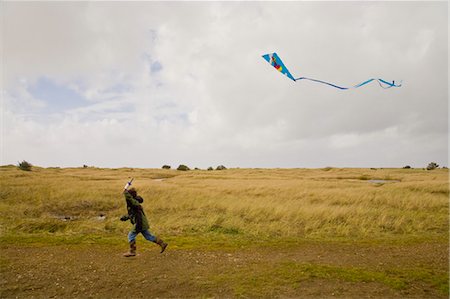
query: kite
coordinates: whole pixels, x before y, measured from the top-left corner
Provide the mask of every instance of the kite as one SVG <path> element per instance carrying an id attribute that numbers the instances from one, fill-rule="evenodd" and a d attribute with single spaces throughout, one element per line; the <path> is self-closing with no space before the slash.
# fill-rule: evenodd
<path id="1" fill-rule="evenodd" d="M 281 73 L 287 76 L 287 77 L 295 82 L 301 80 L 307 80 L 316 82 L 328 85 L 342 90 L 346 90 L 360 87 L 374 81 L 378 82 L 382 88 L 387 89 L 393 87 L 400 87 L 401 83 L 396 85 L 395 81 L 389 82 L 385 80 L 377 78 L 372 78 L 365 81 L 359 84 L 349 87 L 344 87 L 320 80 L 304 77 L 294 78 L 277 54 L 278 53 L 271 53 L 269 54 L 262 55 L 262 57 Z"/>

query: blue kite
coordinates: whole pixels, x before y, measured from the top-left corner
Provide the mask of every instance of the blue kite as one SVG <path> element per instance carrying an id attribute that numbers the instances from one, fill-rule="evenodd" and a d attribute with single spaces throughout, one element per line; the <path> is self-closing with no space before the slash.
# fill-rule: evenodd
<path id="1" fill-rule="evenodd" d="M 357 88 L 367 84 L 373 81 L 377 81 L 382 88 L 387 89 L 393 87 L 400 87 L 401 83 L 396 85 L 395 81 L 389 82 L 382 79 L 376 78 L 372 78 L 354 86 L 348 87 L 343 87 L 327 82 L 315 79 L 304 77 L 294 78 L 277 54 L 278 53 L 271 53 L 269 54 L 262 55 L 262 57 L 280 72 L 295 82 L 301 80 L 308 80 L 329 85 L 330 86 L 343 90 L 345 90 L 353 88 Z"/>

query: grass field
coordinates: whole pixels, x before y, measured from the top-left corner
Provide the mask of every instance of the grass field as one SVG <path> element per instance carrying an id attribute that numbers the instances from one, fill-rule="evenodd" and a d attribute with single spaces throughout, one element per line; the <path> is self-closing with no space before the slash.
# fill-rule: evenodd
<path id="1" fill-rule="evenodd" d="M 120 297 L 125 288 L 116 284 L 77 285 L 77 276 L 81 281 L 94 273 L 80 272 L 76 263 L 70 267 L 72 259 L 95 264 L 98 272 L 104 271 L 113 280 L 127 281 L 121 272 L 100 265 L 105 253 L 118 264 L 130 263 L 119 255 L 127 248 L 126 235 L 131 225 L 118 220 L 126 211 L 121 191 L 129 177 L 135 177 L 134 186 L 145 200 L 143 204 L 153 232 L 170 242 L 168 252 L 160 255 L 152 244 L 138 238 L 141 256 L 132 259 L 137 272 L 158 291 L 151 294 L 131 293 L 136 297 L 349 297 L 447 298 L 448 293 L 449 175 L 447 168 L 428 171 L 420 169 L 231 169 L 219 171 L 182 171 L 153 169 L 45 168 L 34 167 L 32 171 L 22 171 L 13 166 L 2 166 L 0 170 L 0 225 L 2 256 L 0 262 L 2 276 L 0 297 L 56 295 L 67 297 Z M 65 264 L 72 280 L 55 286 L 51 264 L 57 269 Z M 161 261 L 156 274 L 144 267 L 146 260 Z M 28 273 L 25 262 L 32 263 L 42 271 Z M 25 257 L 17 258 L 17 252 L 25 252 Z"/>

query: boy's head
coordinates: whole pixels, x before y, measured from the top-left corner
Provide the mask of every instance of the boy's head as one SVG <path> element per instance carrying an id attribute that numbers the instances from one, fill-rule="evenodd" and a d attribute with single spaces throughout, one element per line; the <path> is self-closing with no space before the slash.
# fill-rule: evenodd
<path id="1" fill-rule="evenodd" d="M 134 197 L 138 196 L 137 195 L 137 192 L 135 188 L 132 188 L 127 191 Z"/>

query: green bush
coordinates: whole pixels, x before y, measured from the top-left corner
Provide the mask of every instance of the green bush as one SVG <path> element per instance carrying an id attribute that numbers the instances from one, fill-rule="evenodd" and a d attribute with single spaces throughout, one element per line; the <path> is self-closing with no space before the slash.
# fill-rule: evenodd
<path id="1" fill-rule="evenodd" d="M 19 170 L 20 169 L 26 171 L 31 171 L 32 165 L 32 164 L 24 160 L 24 161 L 18 163 Z"/>
<path id="2" fill-rule="evenodd" d="M 191 169 L 187 166 L 185 165 L 184 165 L 179 165 L 177 169 L 178 170 L 183 171 L 187 171 Z"/>
<path id="3" fill-rule="evenodd" d="M 430 162 L 432 163 L 429 163 L 426 169 L 429 170 L 433 170 L 439 167 L 440 166 L 436 163 L 434 162 Z"/>

